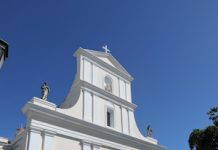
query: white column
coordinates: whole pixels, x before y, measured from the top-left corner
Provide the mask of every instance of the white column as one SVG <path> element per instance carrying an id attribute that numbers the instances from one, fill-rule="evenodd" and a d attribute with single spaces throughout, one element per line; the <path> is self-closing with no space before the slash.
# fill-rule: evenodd
<path id="1" fill-rule="evenodd" d="M 124 135 L 125 134 L 129 134 L 129 119 L 128 121 L 129 117 L 128 119 L 128 113 L 126 108 L 122 108 L 122 116 L 123 130 Z"/>
<path id="2" fill-rule="evenodd" d="M 125 99 L 126 99 L 126 91 L 125 88 L 126 90 L 125 86 L 125 82 L 124 81 L 120 79 L 120 98 Z"/>
<path id="3" fill-rule="evenodd" d="M 41 131 L 39 131 L 34 129 L 30 129 L 29 132 L 29 139 L 28 150 L 41 150 L 42 148 L 42 140 Z"/>
<path id="4" fill-rule="evenodd" d="M 55 149 L 54 145 L 55 147 L 54 143 L 54 140 L 55 132 L 45 130 L 43 133 L 43 150 L 53 150 Z"/>
<path id="5" fill-rule="evenodd" d="M 123 125 L 123 118 L 122 107 L 120 105 L 120 109 L 121 121 L 121 131 L 124 132 Z"/>
<path id="6" fill-rule="evenodd" d="M 129 127 L 130 135 L 133 135 L 133 131 L 132 133 L 134 127 L 133 123 L 135 122 L 134 118 L 134 114 L 133 111 L 129 110 L 128 113 L 129 111 Z"/>
<path id="7" fill-rule="evenodd" d="M 84 77 L 83 75 L 84 78 L 83 79 L 88 82 L 91 83 L 92 81 L 92 68 L 91 64 L 88 60 L 84 59 L 84 67 L 83 71 Z"/>
<path id="8" fill-rule="evenodd" d="M 93 64 L 94 63 L 90 62 L 90 66 L 91 72 L 90 70 L 91 74 L 90 77 L 91 75 L 91 84 L 93 84 Z"/>
<path id="9" fill-rule="evenodd" d="M 127 101 L 132 102 L 131 93 L 131 87 L 130 83 L 126 83 L 126 89 Z"/>
<path id="10" fill-rule="evenodd" d="M 80 70 L 82 70 L 81 74 L 82 78 L 81 76 L 82 80 L 85 80 L 85 76 L 84 78 L 85 74 L 84 72 L 85 68 L 85 63 L 84 65 L 85 61 L 84 57 L 81 57 L 82 61 L 81 60 L 82 64 L 81 67 L 82 65 L 82 69 Z"/>
<path id="11" fill-rule="evenodd" d="M 93 81 L 93 85 L 98 86 L 99 84 L 98 85 L 97 72 L 97 67 L 94 63 L 92 69 L 93 70 L 92 75 Z"/>
<path id="12" fill-rule="evenodd" d="M 83 103 L 84 107 L 84 111 L 83 116 L 85 118 L 83 118 L 85 121 L 92 122 L 92 115 L 93 117 L 92 112 L 92 94 L 90 92 L 84 91 L 84 98 L 83 96 L 84 102 L 83 100 L 84 104 Z"/>
<path id="13" fill-rule="evenodd" d="M 128 133 L 130 136 L 130 119 L 129 110 L 127 108 L 127 112 L 128 124 Z"/>
<path id="14" fill-rule="evenodd" d="M 100 120 L 100 114 L 99 116 L 100 112 L 100 108 L 99 110 L 100 106 L 99 97 L 95 95 L 93 95 L 93 123 L 98 124 L 96 125 L 100 125 L 101 121 L 100 122 L 101 118 Z"/>
<path id="15" fill-rule="evenodd" d="M 126 88 L 127 84 L 126 86 L 126 81 L 124 81 L 124 85 L 125 89 L 124 87 L 125 93 L 124 91 L 125 95 L 125 100 L 127 100 L 127 86 Z"/>
<path id="16" fill-rule="evenodd" d="M 120 79 L 118 78 L 117 77 L 118 81 L 118 96 L 121 97 L 120 90 Z"/>

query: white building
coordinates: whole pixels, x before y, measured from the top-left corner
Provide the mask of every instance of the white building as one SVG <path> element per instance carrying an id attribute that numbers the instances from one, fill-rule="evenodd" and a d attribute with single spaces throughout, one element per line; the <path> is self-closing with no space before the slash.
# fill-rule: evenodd
<path id="1" fill-rule="evenodd" d="M 9 142 L 7 138 L 1 137 L 0 138 L 0 150 L 4 150 L 4 147 L 8 146 Z"/>
<path id="2" fill-rule="evenodd" d="M 133 79 L 131 76 L 110 53 L 90 50 L 80 48 L 76 51 L 75 55 L 77 59 L 77 71 L 75 79 L 67 96 L 63 103 L 58 108 L 56 104 L 34 97 L 23 107 L 22 111 L 26 115 L 27 119 L 26 129 L 17 135 L 10 148 L 7 149 L 20 150 L 164 150 L 165 148 L 159 145 L 157 141 L 150 137 L 144 137 L 138 129 L 134 115 L 134 110 L 136 109 L 136 105 L 132 103 L 131 88 L 131 82 Z"/>
<path id="3" fill-rule="evenodd" d="M 8 45 L 5 41 L 1 40 L 0 41 L 0 70 L 5 60 L 8 56 Z"/>

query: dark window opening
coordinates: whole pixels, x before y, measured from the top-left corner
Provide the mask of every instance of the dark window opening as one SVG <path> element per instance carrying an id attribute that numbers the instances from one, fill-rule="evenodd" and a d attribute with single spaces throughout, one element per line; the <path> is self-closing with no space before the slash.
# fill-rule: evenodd
<path id="1" fill-rule="evenodd" d="M 111 113 L 109 112 L 107 112 L 107 126 L 111 126 Z"/>

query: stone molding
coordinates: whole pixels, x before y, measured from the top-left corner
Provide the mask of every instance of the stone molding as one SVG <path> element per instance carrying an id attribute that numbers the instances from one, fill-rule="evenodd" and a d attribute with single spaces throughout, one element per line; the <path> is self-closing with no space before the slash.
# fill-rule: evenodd
<path id="1" fill-rule="evenodd" d="M 146 137 L 147 139 L 153 143 L 157 143 L 157 140 L 151 137 Z"/>
<path id="2" fill-rule="evenodd" d="M 36 104 L 40 105 L 44 105 L 45 107 L 49 107 L 50 109 L 55 110 L 57 106 L 57 105 L 53 103 L 46 100 L 43 100 L 39 98 L 35 97 L 33 97 L 31 101 L 32 103 L 38 105 Z"/>
<path id="3" fill-rule="evenodd" d="M 135 110 L 137 106 L 137 105 L 134 104 L 129 102 L 128 101 L 121 98 L 104 90 L 89 83 L 85 81 L 81 80 L 80 80 L 74 85 L 79 86 L 80 86 L 80 88 L 88 91 L 95 94 L 96 95 L 105 99 L 113 103 L 123 106 L 123 107 L 131 110 Z"/>
<path id="4" fill-rule="evenodd" d="M 95 142 L 89 140 L 83 139 L 81 140 L 81 144 L 91 145 L 97 147 L 101 147 L 102 145 L 102 144 L 95 141 Z"/>

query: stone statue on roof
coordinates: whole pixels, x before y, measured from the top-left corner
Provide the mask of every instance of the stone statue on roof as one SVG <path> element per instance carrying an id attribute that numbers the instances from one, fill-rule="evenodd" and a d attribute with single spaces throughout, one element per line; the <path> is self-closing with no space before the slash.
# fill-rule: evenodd
<path id="1" fill-rule="evenodd" d="M 147 137 L 152 137 L 152 130 L 150 125 L 148 125 L 147 128 Z"/>
<path id="2" fill-rule="evenodd" d="M 46 100 L 47 100 L 48 95 L 50 91 L 50 90 L 46 82 L 44 82 L 41 87 L 41 95 L 42 93 L 41 99 Z"/>

